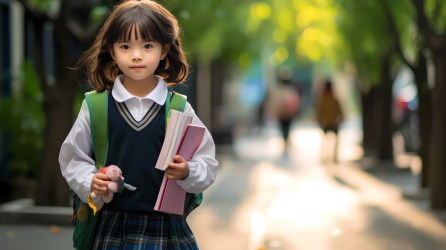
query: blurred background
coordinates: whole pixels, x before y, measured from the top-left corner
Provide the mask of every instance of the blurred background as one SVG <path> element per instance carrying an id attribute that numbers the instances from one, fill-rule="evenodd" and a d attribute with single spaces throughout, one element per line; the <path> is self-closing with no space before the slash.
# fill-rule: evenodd
<path id="1" fill-rule="evenodd" d="M 201 249 L 265 250 L 328 249 L 446 249 L 446 73 L 446 0 L 237 0 L 160 0 L 162 4 L 178 19 L 192 72 L 185 83 L 170 89 L 186 95 L 200 118 L 213 135 L 220 167 L 216 181 L 204 194 L 204 203 L 187 218 Z M 60 148 L 78 114 L 85 92 L 91 91 L 81 70 L 76 74 L 67 67 L 74 67 L 81 53 L 91 45 L 105 17 L 117 0 L 0 0 L 0 241 L 3 249 L 71 249 L 73 227 L 68 223 L 72 213 L 67 184 L 61 175 L 58 160 Z"/>

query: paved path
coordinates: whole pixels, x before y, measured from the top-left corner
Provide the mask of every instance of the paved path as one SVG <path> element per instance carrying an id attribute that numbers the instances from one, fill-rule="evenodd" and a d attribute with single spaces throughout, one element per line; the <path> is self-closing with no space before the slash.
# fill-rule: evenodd
<path id="1" fill-rule="evenodd" d="M 205 192 L 204 204 L 190 217 L 190 224 L 202 249 L 223 250 L 223 249 L 240 250 L 275 249 L 279 250 L 351 250 L 383 250 L 416 249 L 425 250 L 446 249 L 446 228 L 431 214 L 416 207 L 401 198 L 401 191 L 396 187 L 378 180 L 360 170 L 355 164 L 345 163 L 338 165 L 320 165 L 320 148 L 323 143 L 321 131 L 311 126 L 299 126 L 291 136 L 291 147 L 287 158 L 280 156 L 281 142 L 277 132 L 267 132 L 268 136 L 247 138 L 241 138 L 235 146 L 240 152 L 236 158 L 222 157 L 220 174 L 213 186 Z M 341 136 L 340 155 L 353 155 L 356 149 L 355 144 L 357 133 L 353 129 Z"/>
<path id="2" fill-rule="evenodd" d="M 56 227 L 33 225 L 10 225 L 0 224 L 0 249 L 3 250 L 70 250 L 74 249 L 72 246 L 72 236 L 74 228 L 69 226 L 67 227 Z"/>
<path id="3" fill-rule="evenodd" d="M 446 249 L 446 228 L 433 214 L 402 199 L 400 189 L 370 176 L 361 170 L 354 164 L 346 162 L 339 165 L 321 164 L 320 160 L 321 152 L 329 152 L 320 149 L 323 144 L 321 132 L 310 124 L 296 127 L 291 135 L 291 146 L 287 157 L 282 156 L 283 143 L 274 127 L 268 127 L 259 135 L 238 138 L 235 145 L 238 155 L 220 155 L 221 168 L 216 181 L 204 194 L 204 203 L 188 219 L 202 250 L 301 250 L 434 250 Z M 46 226 L 0 225 L 0 250 L 39 249 L 71 249 L 72 227 L 52 228 Z M 341 159 L 348 160 L 360 152 L 357 146 L 358 132 L 354 127 L 341 135 L 340 150 Z"/>

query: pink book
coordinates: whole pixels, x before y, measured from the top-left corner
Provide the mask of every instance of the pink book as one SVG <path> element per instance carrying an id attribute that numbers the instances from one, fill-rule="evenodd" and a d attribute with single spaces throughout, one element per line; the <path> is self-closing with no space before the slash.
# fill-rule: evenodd
<path id="1" fill-rule="evenodd" d="M 186 191 L 179 186 L 174 180 L 167 179 L 165 175 L 164 176 L 154 210 L 162 212 L 171 213 L 181 215 L 183 215 L 184 210 L 184 206 Z M 187 161 L 191 160 L 196 151 L 200 145 L 204 135 L 205 131 L 205 127 L 189 124 L 186 128 L 182 136 L 180 143 L 176 152 L 176 155 L 180 155 L 182 157 Z"/>

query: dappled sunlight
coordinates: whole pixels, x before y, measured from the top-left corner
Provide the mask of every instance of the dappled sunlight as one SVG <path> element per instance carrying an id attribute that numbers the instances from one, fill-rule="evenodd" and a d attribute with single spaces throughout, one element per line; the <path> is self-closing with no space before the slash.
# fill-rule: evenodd
<path id="1" fill-rule="evenodd" d="M 251 232 L 254 234 L 261 234 L 265 233 L 265 227 L 264 218 L 261 214 L 257 212 L 253 212 L 250 217 L 251 225 Z"/>
<path id="2" fill-rule="evenodd" d="M 338 12 L 332 1 L 320 1 L 316 2 L 312 1 L 306 1 L 294 0 L 293 5 L 298 12 L 296 16 L 296 25 L 302 30 L 302 34 L 297 40 L 295 48 L 297 53 L 301 56 L 307 57 L 314 62 L 320 61 L 323 57 L 332 60 L 334 59 L 332 54 L 334 49 L 342 45 L 338 36 L 337 26 L 335 24 L 336 17 L 338 16 Z"/>
<path id="3" fill-rule="evenodd" d="M 270 60 L 271 65 L 276 66 L 278 66 L 288 58 L 289 54 L 288 50 L 284 47 L 278 47 L 274 53 L 274 54 L 271 55 Z"/>
<path id="4" fill-rule="evenodd" d="M 252 212 L 250 215 L 250 223 L 251 227 L 249 239 L 248 244 L 248 250 L 256 250 L 263 245 L 264 237 L 266 229 L 264 218 L 264 217 L 261 213 L 257 212 Z"/>
<path id="5" fill-rule="evenodd" d="M 338 155 L 339 161 L 353 161 L 358 160 L 362 158 L 364 154 L 364 151 L 362 147 L 358 145 L 344 145 L 340 147 L 339 148 Z"/>
<path id="6" fill-rule="evenodd" d="M 251 194 L 240 207 L 238 211 L 238 218 L 249 217 L 251 231 L 250 236 L 251 241 L 249 249 L 253 249 L 260 244 L 259 237 L 267 238 L 275 236 L 278 232 L 297 233 L 309 233 L 314 236 L 318 235 L 321 240 L 325 237 L 333 237 L 332 234 L 341 235 L 338 223 L 339 217 L 350 221 L 359 220 L 355 211 L 358 201 L 357 196 L 351 191 L 331 181 L 325 171 L 321 169 L 308 172 L 305 177 L 294 172 L 282 169 L 268 162 L 261 162 L 254 167 L 250 174 L 249 179 Z M 237 228 L 249 229 L 242 225 L 246 220 L 235 220 L 234 223 L 239 224 Z M 309 246 L 316 243 L 309 243 L 308 240 L 301 239 L 302 246 Z M 367 224 L 367 222 L 356 221 L 360 224 Z"/>
<path id="7" fill-rule="evenodd" d="M 313 128 L 299 128 L 293 131 L 290 135 L 290 141 L 293 148 L 292 152 L 294 161 L 303 162 L 309 162 L 316 163 L 323 159 L 333 159 L 333 156 L 336 140 L 338 140 L 338 157 L 339 161 L 352 161 L 360 159 L 364 154 L 363 149 L 359 144 L 362 137 L 361 131 L 357 131 L 353 129 L 345 129 L 340 131 L 337 137 L 333 132 L 329 132 L 325 135 L 320 128 L 315 127 Z M 304 159 L 300 158 L 304 157 Z"/>
<path id="8" fill-rule="evenodd" d="M 320 128 L 315 127 L 303 127 L 292 130 L 289 136 L 288 155 L 293 162 L 301 166 L 319 165 L 322 158 L 332 159 L 336 140 L 336 136 L 330 131 L 326 136 Z M 256 159 L 279 159 L 285 150 L 285 142 L 283 138 L 279 136 L 280 132 L 276 127 L 266 127 L 261 136 L 247 136 L 236 138 L 234 145 L 234 149 L 237 154 L 244 157 Z M 344 129 L 339 132 L 338 139 L 338 159 L 341 161 L 351 161 L 360 159 L 363 155 L 363 149 L 359 144 L 362 137 L 361 131 L 350 129 Z"/>
<path id="9" fill-rule="evenodd" d="M 345 214 L 352 210 L 353 206 L 355 203 L 355 197 L 347 191 L 343 190 L 337 190 L 333 188 L 319 186 L 315 189 L 310 189 L 304 188 L 300 190 L 290 191 L 283 191 L 277 194 L 277 198 L 273 202 L 267 210 L 267 214 L 273 219 L 285 219 L 295 224 L 291 226 L 304 231 L 309 230 L 315 230 L 321 226 L 330 225 L 332 221 L 327 219 L 327 215 L 331 216 Z"/>
<path id="10" fill-rule="evenodd" d="M 320 147 L 321 145 L 323 133 L 320 129 L 316 128 L 305 128 L 301 129 L 298 129 L 293 131 L 290 135 L 290 140 L 292 144 L 300 148 L 305 149 L 316 149 Z"/>
<path id="11" fill-rule="evenodd" d="M 401 193 L 397 188 L 383 183 L 358 169 L 354 163 L 348 162 L 341 155 L 356 151 L 360 155 L 362 151 L 357 142 L 361 134 L 347 127 L 339 133 L 339 156 L 346 161 L 342 165 L 332 164 L 320 165 L 321 147 L 336 136 L 333 132 L 326 135 L 317 127 L 296 127 L 291 133 L 288 151 L 289 157 L 276 161 L 273 152 L 278 156 L 283 153 L 276 148 L 284 150 L 284 140 L 278 136 L 277 130 L 264 131 L 263 137 L 237 137 L 238 150 L 245 150 L 239 156 L 254 162 L 260 160 L 256 165 L 244 166 L 250 171 L 245 171 L 247 186 L 243 187 L 246 195 L 236 203 L 220 201 L 213 205 L 205 202 L 202 206 L 207 211 L 204 216 L 193 217 L 192 229 L 201 228 L 195 231 L 197 238 L 207 243 L 200 243 L 215 250 L 226 249 L 248 250 L 271 249 L 319 249 L 323 250 L 340 249 L 362 249 L 359 247 L 370 243 L 371 249 L 392 249 L 380 247 L 390 243 L 376 243 L 375 230 L 397 225 L 401 228 L 409 227 L 416 232 L 425 233 L 439 240 L 446 235 L 446 228 L 432 216 L 416 208 L 401 198 Z M 225 190 L 224 183 L 241 173 L 239 168 L 243 166 L 232 162 L 230 166 L 222 166 L 221 174 L 226 180 L 220 180 L 218 190 Z M 231 217 L 221 216 L 217 211 L 225 210 L 226 206 L 231 209 Z M 213 193 L 205 193 L 205 197 L 211 197 Z M 383 216 L 389 220 L 382 223 Z M 396 239 L 391 244 L 400 244 Z M 211 242 L 219 242 L 217 246 Z M 380 224 L 376 225 L 377 217 Z"/>
<path id="12" fill-rule="evenodd" d="M 239 138 L 234 144 L 234 149 L 237 154 L 249 158 L 258 158 L 262 159 L 269 158 L 276 158 L 280 156 L 283 152 L 285 147 L 285 143 L 282 137 L 273 136 L 268 138 L 261 137 L 257 137 L 253 138 L 251 137 Z"/>
<path id="13" fill-rule="evenodd" d="M 395 156 L 394 162 L 397 167 L 402 168 L 410 168 L 413 174 L 417 175 L 421 173 L 422 165 L 422 161 L 420 156 L 413 153 L 407 153 L 405 150 L 405 143 L 404 138 L 401 133 L 397 131 L 393 135 L 392 142 L 393 140 L 394 158 Z"/>
<path id="14" fill-rule="evenodd" d="M 317 126 L 312 128 L 299 128 L 295 130 L 290 133 L 290 144 L 289 155 L 293 162 L 297 164 L 301 167 L 319 165 L 321 161 L 321 153 L 320 149 L 322 144 L 323 133 Z"/>
<path id="15" fill-rule="evenodd" d="M 327 218 L 332 216 L 342 217 L 347 214 L 351 214 L 358 200 L 351 191 L 339 186 L 329 179 L 330 178 L 323 169 L 315 170 L 306 174 L 307 177 L 311 176 L 313 178 L 302 178 L 302 176 L 289 173 L 282 173 L 279 169 L 274 173 L 267 174 L 275 179 L 280 179 L 274 175 L 283 176 L 288 180 L 283 182 L 289 185 L 281 185 L 280 189 L 276 189 L 275 195 L 272 200 L 266 211 L 268 217 L 272 220 L 284 220 L 294 223 L 287 225 L 295 230 L 302 231 L 311 231 L 323 226 L 330 226 L 334 220 Z"/>
<path id="16" fill-rule="evenodd" d="M 338 153 L 338 157 L 339 161 L 343 162 L 348 161 L 355 161 L 360 159 L 364 156 L 364 151 L 361 145 L 360 146 L 362 139 L 363 135 L 361 129 L 357 128 L 347 128 L 341 130 L 338 135 L 339 145 Z"/>

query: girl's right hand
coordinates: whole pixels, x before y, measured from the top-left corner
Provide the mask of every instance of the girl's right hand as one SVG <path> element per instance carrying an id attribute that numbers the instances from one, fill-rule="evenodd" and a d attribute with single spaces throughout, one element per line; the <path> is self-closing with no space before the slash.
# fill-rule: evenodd
<path id="1" fill-rule="evenodd" d="M 110 181 L 111 181 L 106 174 L 98 173 L 94 175 L 94 176 L 91 183 L 91 191 L 97 194 L 97 195 L 101 195 L 107 193 L 107 187 Z"/>

